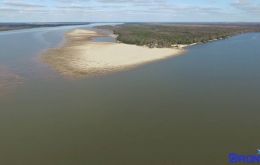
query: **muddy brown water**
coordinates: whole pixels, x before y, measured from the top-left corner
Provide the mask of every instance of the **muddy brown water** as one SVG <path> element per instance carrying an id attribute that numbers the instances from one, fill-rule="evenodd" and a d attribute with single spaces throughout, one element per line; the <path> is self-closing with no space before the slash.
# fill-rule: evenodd
<path id="1" fill-rule="evenodd" d="M 58 46 L 64 33 L 71 29 L 59 27 L 59 28 L 46 28 L 0 33 L 0 65 L 5 67 L 14 75 L 21 77 L 23 82 L 5 95 L 0 97 L 0 164 L 7 165 L 164 165 L 221 165 L 228 164 L 228 153 L 255 154 L 260 145 L 260 124 L 259 120 L 260 112 L 260 71 L 260 33 L 251 33 L 233 37 L 228 39 L 190 47 L 185 55 L 149 64 L 127 71 L 107 75 L 87 77 L 79 80 L 64 78 L 44 64 L 39 59 L 39 54 L 46 49 Z"/>

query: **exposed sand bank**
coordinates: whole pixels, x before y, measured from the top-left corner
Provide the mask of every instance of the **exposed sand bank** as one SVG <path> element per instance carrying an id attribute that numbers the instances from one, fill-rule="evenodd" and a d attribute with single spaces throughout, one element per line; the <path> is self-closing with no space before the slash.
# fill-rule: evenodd
<path id="1" fill-rule="evenodd" d="M 64 75 L 73 76 L 79 76 L 93 74 L 105 73 L 113 71 L 117 71 L 129 68 L 157 60 L 159 60 L 174 56 L 180 55 L 185 49 L 171 48 L 150 48 L 142 46 L 131 45 L 120 43 L 114 43 L 90 42 L 93 37 L 108 36 L 108 34 L 99 33 L 94 31 L 77 29 L 73 31 L 66 34 L 66 42 L 62 47 L 54 49 L 49 50 L 42 56 L 44 61 L 59 72 Z"/>

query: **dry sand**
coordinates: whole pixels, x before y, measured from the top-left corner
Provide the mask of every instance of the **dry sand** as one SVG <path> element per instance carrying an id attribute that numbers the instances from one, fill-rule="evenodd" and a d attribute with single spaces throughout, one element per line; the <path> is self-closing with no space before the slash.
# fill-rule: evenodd
<path id="1" fill-rule="evenodd" d="M 159 60 L 174 56 L 180 55 L 185 49 L 171 48 L 150 48 L 143 46 L 130 45 L 121 43 L 115 43 L 91 42 L 92 38 L 97 37 L 104 36 L 108 36 L 108 34 L 87 30 L 78 29 L 73 31 L 66 34 L 66 41 L 64 45 L 59 48 L 49 50 L 42 56 L 44 61 L 59 72 L 64 75 L 71 76 L 81 76 L 93 74 L 106 73 L 114 71 L 118 71 L 126 69 L 157 60 Z"/>

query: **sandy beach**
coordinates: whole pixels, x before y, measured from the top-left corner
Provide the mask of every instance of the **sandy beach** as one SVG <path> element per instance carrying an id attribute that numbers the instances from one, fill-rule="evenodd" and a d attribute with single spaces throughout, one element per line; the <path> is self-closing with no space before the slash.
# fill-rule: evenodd
<path id="1" fill-rule="evenodd" d="M 43 54 L 42 59 L 50 66 L 62 74 L 68 76 L 81 76 L 93 74 L 97 74 L 123 70 L 138 66 L 147 63 L 163 59 L 170 57 L 179 55 L 183 53 L 184 49 L 180 48 L 150 48 L 143 46 L 130 45 L 121 43 L 101 42 L 93 42 L 92 39 L 96 37 L 106 37 L 111 35 L 100 32 L 93 31 L 89 30 L 77 29 L 70 32 L 65 35 L 65 43 L 61 47 L 49 50 Z"/>

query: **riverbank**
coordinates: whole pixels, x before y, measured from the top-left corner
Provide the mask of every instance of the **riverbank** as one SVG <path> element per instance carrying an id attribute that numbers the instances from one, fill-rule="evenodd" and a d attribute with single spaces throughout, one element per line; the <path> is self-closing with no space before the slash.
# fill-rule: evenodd
<path id="1" fill-rule="evenodd" d="M 234 36 L 245 33 L 254 32 L 259 32 L 260 28 L 259 24 L 209 24 L 189 24 L 167 23 L 168 24 L 160 23 L 125 23 L 125 24 L 113 26 L 102 26 L 98 28 L 110 29 L 118 36 L 117 38 L 120 42 L 128 44 L 134 44 L 136 45 L 160 48 L 166 48 L 177 47 L 182 44 L 187 45 L 198 43 L 206 43 L 215 40 L 225 39 L 229 37 Z"/>
<path id="2" fill-rule="evenodd" d="M 19 30 L 26 29 L 38 28 L 49 27 L 53 27 L 70 26 L 83 25 L 87 25 L 90 23 L 0 23 L 0 32 L 5 31 Z"/>
<path id="3" fill-rule="evenodd" d="M 94 74 L 101 74 L 128 69 L 134 67 L 147 63 L 179 55 L 184 52 L 184 48 L 149 48 L 145 46 L 141 46 L 131 45 L 121 43 L 95 42 L 91 41 L 96 37 L 106 37 L 112 34 L 102 33 L 102 31 L 95 31 L 79 29 L 75 30 L 65 34 L 65 41 L 64 45 L 58 48 L 48 50 L 42 56 L 43 61 L 63 75 L 76 77 Z"/>

